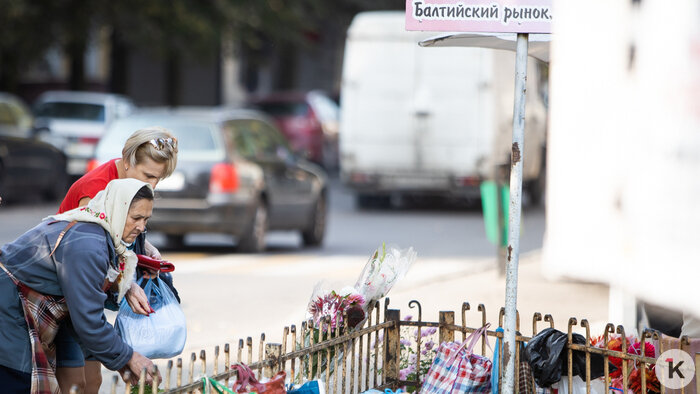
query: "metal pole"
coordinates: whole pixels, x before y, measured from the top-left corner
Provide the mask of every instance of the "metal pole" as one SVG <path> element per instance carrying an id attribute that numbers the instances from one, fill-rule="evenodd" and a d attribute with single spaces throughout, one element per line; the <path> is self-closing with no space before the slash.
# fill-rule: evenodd
<path id="1" fill-rule="evenodd" d="M 516 47 L 516 62 L 515 89 L 513 123 L 513 137 L 511 161 L 510 189 L 509 232 L 506 267 L 506 298 L 504 330 L 504 364 L 505 371 L 501 393 L 514 393 L 516 337 L 517 289 L 519 253 L 519 238 L 521 210 L 523 143 L 524 137 L 528 41 L 528 34 L 518 33 Z"/>

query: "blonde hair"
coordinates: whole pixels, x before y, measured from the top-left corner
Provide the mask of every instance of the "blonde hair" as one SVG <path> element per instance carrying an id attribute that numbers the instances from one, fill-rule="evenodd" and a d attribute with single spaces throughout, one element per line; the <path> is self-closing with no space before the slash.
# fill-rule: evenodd
<path id="1" fill-rule="evenodd" d="M 122 158 L 132 166 L 134 166 L 141 162 L 147 157 L 158 163 L 166 163 L 165 171 L 161 179 L 167 178 L 174 172 L 177 162 L 177 147 L 170 144 L 163 144 L 163 149 L 156 149 L 149 141 L 161 138 L 175 138 L 168 129 L 158 126 L 151 126 L 136 131 L 128 138 L 122 151 Z"/>

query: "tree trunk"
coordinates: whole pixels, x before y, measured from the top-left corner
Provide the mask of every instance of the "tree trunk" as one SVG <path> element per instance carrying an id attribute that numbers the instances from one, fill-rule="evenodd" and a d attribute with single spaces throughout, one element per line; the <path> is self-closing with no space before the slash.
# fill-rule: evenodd
<path id="1" fill-rule="evenodd" d="M 181 75 L 181 61 L 178 52 L 172 48 L 168 53 L 165 66 L 166 68 L 165 72 L 166 84 L 166 104 L 174 107 L 180 105 L 181 89 L 180 79 Z"/>
<path id="2" fill-rule="evenodd" d="M 110 59 L 110 64 L 109 89 L 111 92 L 128 95 L 129 69 L 128 67 L 129 53 L 128 47 L 122 38 L 120 33 L 115 29 L 112 33 L 110 39 L 111 46 Z"/>
<path id="3" fill-rule="evenodd" d="M 69 90 L 85 90 L 85 72 L 84 61 L 86 44 L 84 39 L 75 39 L 67 44 L 66 50 L 69 61 Z"/>
<path id="4" fill-rule="evenodd" d="M 18 63 L 16 57 L 11 55 L 6 51 L 0 51 L 0 91 L 5 91 L 13 93 L 18 93 L 19 83 L 19 72 Z"/>

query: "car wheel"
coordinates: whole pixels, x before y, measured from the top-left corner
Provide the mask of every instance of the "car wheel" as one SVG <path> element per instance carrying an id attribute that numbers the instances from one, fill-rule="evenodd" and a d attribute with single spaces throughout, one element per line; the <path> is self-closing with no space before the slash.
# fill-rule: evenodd
<path id="1" fill-rule="evenodd" d="M 239 240 L 238 247 L 239 251 L 246 253 L 259 253 L 264 251 L 266 246 L 265 241 L 265 237 L 267 230 L 267 208 L 262 200 L 257 206 L 251 223 L 248 230 Z"/>
<path id="2" fill-rule="evenodd" d="M 323 242 L 326 225 L 326 196 L 320 195 L 316 203 L 311 219 L 310 225 L 306 230 L 302 231 L 302 237 L 304 245 L 309 246 L 319 246 Z"/>

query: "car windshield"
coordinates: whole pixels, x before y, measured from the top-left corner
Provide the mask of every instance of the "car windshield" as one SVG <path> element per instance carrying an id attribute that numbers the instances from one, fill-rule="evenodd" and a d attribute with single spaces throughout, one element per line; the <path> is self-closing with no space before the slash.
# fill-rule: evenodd
<path id="1" fill-rule="evenodd" d="M 258 103 L 257 106 L 263 111 L 270 115 L 275 117 L 280 116 L 303 116 L 307 114 L 308 108 L 306 103 L 302 102 L 267 102 L 263 103 Z"/>
<path id="2" fill-rule="evenodd" d="M 64 119 L 70 119 L 105 122 L 105 108 L 103 105 L 95 104 L 68 102 L 46 102 L 38 105 L 34 114 L 38 117 L 46 117 Z"/>
<path id="3" fill-rule="evenodd" d="M 98 145 L 96 153 L 97 158 L 102 162 L 121 156 L 121 150 L 128 137 L 137 130 L 151 126 L 156 125 L 169 129 L 178 140 L 178 160 L 197 161 L 212 161 L 223 160 L 225 157 L 223 137 L 215 124 L 181 117 L 170 117 L 166 118 L 154 117 L 137 117 L 135 118 L 127 118 L 116 121 L 109 129 Z"/>

